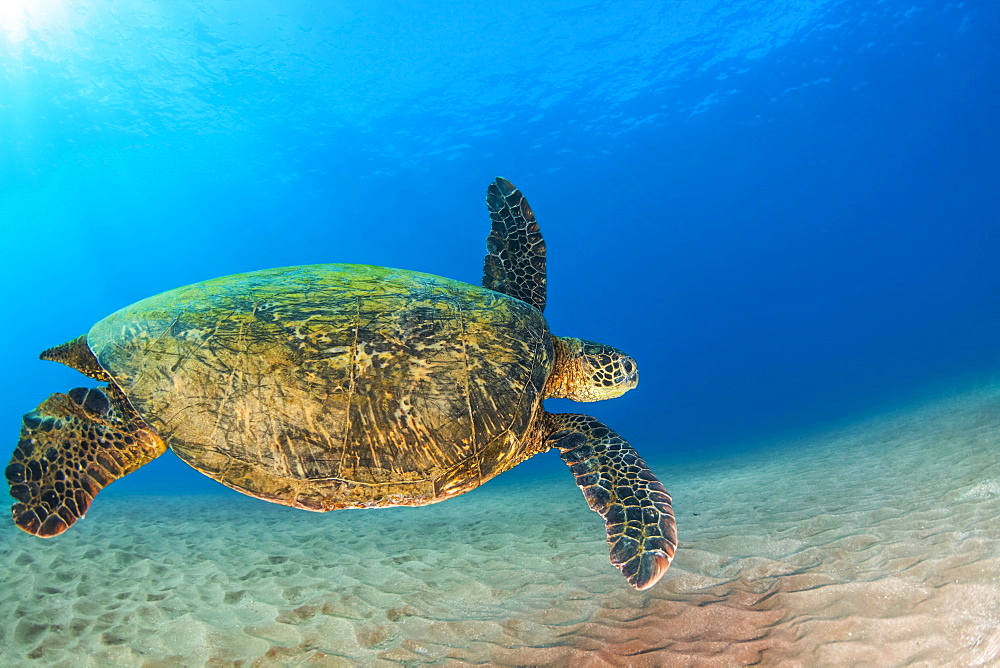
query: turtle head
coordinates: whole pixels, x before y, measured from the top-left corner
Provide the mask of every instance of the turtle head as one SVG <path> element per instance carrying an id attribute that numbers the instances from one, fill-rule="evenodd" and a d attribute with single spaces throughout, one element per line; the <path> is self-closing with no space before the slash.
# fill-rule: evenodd
<path id="1" fill-rule="evenodd" d="M 569 337 L 555 337 L 555 360 L 545 393 L 548 398 L 566 398 L 576 401 L 589 402 L 618 397 L 636 386 L 638 382 L 638 372 L 635 360 L 616 348 L 595 342 Z"/>

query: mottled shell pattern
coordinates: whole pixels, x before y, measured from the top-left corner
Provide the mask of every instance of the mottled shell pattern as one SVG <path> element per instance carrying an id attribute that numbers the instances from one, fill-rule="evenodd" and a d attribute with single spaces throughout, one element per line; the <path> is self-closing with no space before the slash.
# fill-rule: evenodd
<path id="1" fill-rule="evenodd" d="M 428 274 L 363 265 L 329 264 L 266 270 L 224 277 L 165 292 L 122 309 L 97 323 L 87 335 L 88 345 L 142 418 L 187 463 L 220 482 L 256 497 L 311 510 L 428 504 L 462 494 L 550 446 L 542 445 L 541 397 L 554 360 L 552 336 L 539 309 L 505 294 Z"/>

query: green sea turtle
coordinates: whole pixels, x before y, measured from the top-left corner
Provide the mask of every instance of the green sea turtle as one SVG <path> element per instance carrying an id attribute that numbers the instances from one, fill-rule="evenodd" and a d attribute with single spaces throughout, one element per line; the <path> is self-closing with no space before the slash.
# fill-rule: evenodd
<path id="1" fill-rule="evenodd" d="M 53 394 L 23 418 L 20 440 L 5 473 L 15 502 L 12 513 L 17 526 L 37 536 L 56 536 L 82 517 L 100 489 L 158 457 L 169 447 L 189 465 L 218 481 L 253 497 L 314 511 L 432 504 L 466 492 L 538 453 L 558 447 L 592 509 L 604 516 L 612 562 L 638 590 L 652 586 L 665 572 L 675 552 L 676 532 L 670 496 L 627 441 L 592 416 L 546 413 L 541 400 L 552 396 L 587 402 L 619 396 L 638 384 L 636 362 L 617 349 L 589 341 L 552 335 L 542 314 L 546 298 L 545 245 L 528 202 L 511 183 L 499 177 L 488 187 L 487 202 L 492 222 L 482 288 L 428 274 L 371 266 L 336 264 L 270 269 L 209 280 L 142 300 L 99 321 L 87 334 L 42 353 L 40 358 L 61 362 L 107 385 Z"/>

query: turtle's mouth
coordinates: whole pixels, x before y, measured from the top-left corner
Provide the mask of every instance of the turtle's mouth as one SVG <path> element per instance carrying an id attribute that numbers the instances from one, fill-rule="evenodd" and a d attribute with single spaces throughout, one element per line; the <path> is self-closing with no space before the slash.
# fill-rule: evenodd
<path id="1" fill-rule="evenodd" d="M 616 376 L 614 379 L 615 384 L 623 386 L 632 389 L 638 384 L 639 376 L 637 369 L 629 373 Z"/>

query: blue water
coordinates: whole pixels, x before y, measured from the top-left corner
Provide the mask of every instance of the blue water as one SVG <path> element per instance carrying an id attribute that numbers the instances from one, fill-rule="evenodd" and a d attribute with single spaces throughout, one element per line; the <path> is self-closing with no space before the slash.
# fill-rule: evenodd
<path id="1" fill-rule="evenodd" d="M 624 398 L 584 407 L 619 431 L 650 459 L 710 457 L 996 378 L 1000 370 L 1000 277 L 998 219 L 1000 119 L 1000 14 L 988 2 L 742 2 L 602 3 L 571 1 L 485 3 L 238 1 L 6 0 L 0 11 L 0 349 L 7 383 L 0 390 L 1 460 L 14 448 L 20 416 L 53 392 L 88 383 L 79 373 L 37 359 L 38 351 L 79 335 L 108 313 L 143 297 L 203 279 L 266 267 L 326 262 L 358 262 L 414 269 L 479 283 L 489 224 L 484 202 L 486 185 L 499 174 L 521 187 L 538 217 L 549 248 L 549 320 L 556 333 L 607 342 L 639 360 L 642 384 Z M 222 489 L 167 455 L 115 486 L 121 491 Z M 563 465 L 549 456 L 506 475 L 522 477 Z M 552 410 L 580 410 L 553 401 Z"/>

